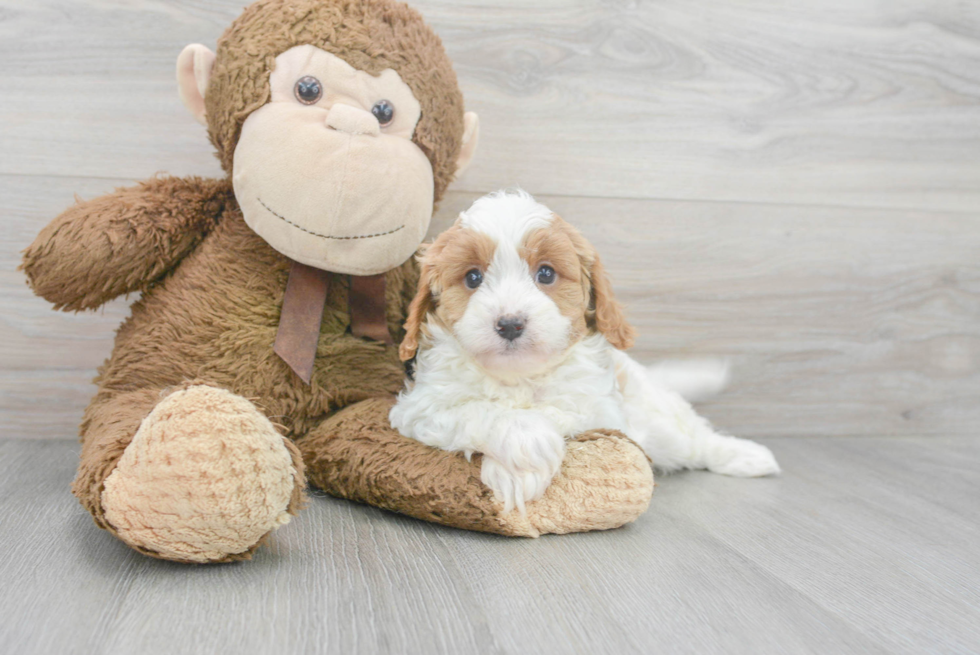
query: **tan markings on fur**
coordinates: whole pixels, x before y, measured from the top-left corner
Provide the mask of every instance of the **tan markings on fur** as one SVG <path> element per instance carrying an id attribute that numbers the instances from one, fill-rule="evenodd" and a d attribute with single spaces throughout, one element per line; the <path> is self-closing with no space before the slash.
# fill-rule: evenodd
<path id="1" fill-rule="evenodd" d="M 419 282 L 417 292 L 410 304 L 404 325 L 405 335 L 399 347 L 399 357 L 401 361 L 410 360 L 416 354 L 421 329 L 427 315 L 432 308 L 431 274 L 426 273 L 423 269 Z"/>
<path id="2" fill-rule="evenodd" d="M 590 299 L 588 308 L 585 313 L 585 319 L 589 327 L 603 334 L 614 347 L 625 350 L 633 346 L 635 339 L 635 329 L 627 322 L 623 308 L 615 297 L 610 280 L 594 246 L 575 228 L 555 214 L 549 231 L 562 234 L 567 238 L 578 258 L 580 266 L 580 280 L 584 296 Z"/>
<path id="3" fill-rule="evenodd" d="M 632 347 L 635 341 L 635 329 L 627 322 L 623 308 L 613 294 L 611 282 L 599 257 L 596 255 L 591 271 L 592 293 L 595 327 L 617 349 L 626 350 Z"/>
<path id="4" fill-rule="evenodd" d="M 427 314 L 432 311 L 445 326 L 450 327 L 464 314 L 472 291 L 464 285 L 465 274 L 475 268 L 485 273 L 493 257 L 496 246 L 488 235 L 456 225 L 440 235 L 425 251 L 420 259 L 422 268 L 419 289 L 409 308 L 409 315 L 405 325 L 406 335 L 399 349 L 400 358 L 405 361 L 413 357 L 418 347 L 418 338 Z"/>
<path id="5" fill-rule="evenodd" d="M 551 285 L 537 285 L 541 290 L 548 294 L 564 316 L 571 320 L 571 331 L 569 337 L 569 346 L 573 345 L 581 339 L 587 332 L 586 316 L 589 310 L 589 283 L 582 260 L 571 237 L 565 229 L 556 229 L 549 227 L 535 230 L 526 235 L 523 245 L 519 248 L 519 254 L 528 264 L 531 275 L 535 275 L 540 266 L 547 264 L 557 272 L 557 280 Z"/>

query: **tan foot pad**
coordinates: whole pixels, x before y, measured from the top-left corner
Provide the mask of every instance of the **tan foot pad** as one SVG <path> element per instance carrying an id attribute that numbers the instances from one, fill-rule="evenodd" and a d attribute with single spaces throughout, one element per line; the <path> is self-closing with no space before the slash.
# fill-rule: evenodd
<path id="1" fill-rule="evenodd" d="M 138 550 L 167 559 L 192 562 L 221 561 L 240 558 L 256 546 L 268 532 L 290 520 L 288 509 L 298 476 L 289 449 L 271 423 L 249 401 L 225 390 L 207 386 L 193 386 L 176 391 L 162 400 L 145 419 L 111 475 L 105 480 L 102 503 L 106 519 L 120 538 Z"/>

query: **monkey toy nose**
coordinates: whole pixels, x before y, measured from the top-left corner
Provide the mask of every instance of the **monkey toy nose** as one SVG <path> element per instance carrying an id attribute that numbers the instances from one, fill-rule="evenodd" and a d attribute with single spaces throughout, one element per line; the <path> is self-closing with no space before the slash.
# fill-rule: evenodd
<path id="1" fill-rule="evenodd" d="M 372 113 L 350 105 L 336 102 L 330 109 L 326 118 L 326 125 L 335 130 L 353 135 L 367 135 L 376 136 L 380 134 L 380 126 L 378 121 Z"/>
<path id="2" fill-rule="evenodd" d="M 524 319 L 516 316 L 506 316 L 499 319 L 496 325 L 496 331 L 501 337 L 509 341 L 513 341 L 522 335 L 525 325 Z"/>

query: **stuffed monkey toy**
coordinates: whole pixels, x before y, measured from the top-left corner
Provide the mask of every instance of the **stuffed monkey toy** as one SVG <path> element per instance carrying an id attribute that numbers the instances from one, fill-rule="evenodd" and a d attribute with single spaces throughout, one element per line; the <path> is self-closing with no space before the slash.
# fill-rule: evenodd
<path id="1" fill-rule="evenodd" d="M 572 443 L 562 470 L 544 497 L 528 506 L 527 514 L 507 513 L 480 481 L 479 464 L 399 436 L 388 424 L 387 413 L 405 378 L 396 343 L 419 276 L 413 256 L 426 233 L 435 205 L 456 173 L 470 161 L 477 143 L 478 117 L 465 112 L 455 74 L 440 41 L 413 9 L 390 0 L 260 0 L 249 6 L 219 40 L 216 54 L 200 44 L 188 46 L 178 57 L 177 74 L 181 99 L 207 130 L 227 179 L 159 177 L 74 206 L 55 219 L 24 252 L 22 267 L 34 291 L 65 311 L 90 310 L 121 294 L 141 292 L 96 379 L 98 389 L 81 423 L 82 453 L 73 492 L 99 525 L 145 555 L 186 562 L 246 560 L 271 532 L 302 508 L 307 481 L 328 493 L 460 528 L 523 536 L 619 527 L 647 509 L 654 483 L 643 451 L 615 432 L 593 431 Z"/>

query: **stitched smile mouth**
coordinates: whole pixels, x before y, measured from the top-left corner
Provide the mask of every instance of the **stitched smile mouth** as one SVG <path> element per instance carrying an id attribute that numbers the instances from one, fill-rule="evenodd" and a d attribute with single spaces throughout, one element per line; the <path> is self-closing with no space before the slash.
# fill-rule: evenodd
<path id="1" fill-rule="evenodd" d="M 389 235 L 399 231 L 405 227 L 404 224 L 391 230 L 384 232 L 364 235 L 344 236 L 336 236 L 317 233 L 293 222 L 279 214 L 267 206 L 261 199 L 257 197 L 257 201 L 271 214 L 288 224 L 307 233 L 320 238 L 332 240 L 353 240 L 374 238 Z"/>

